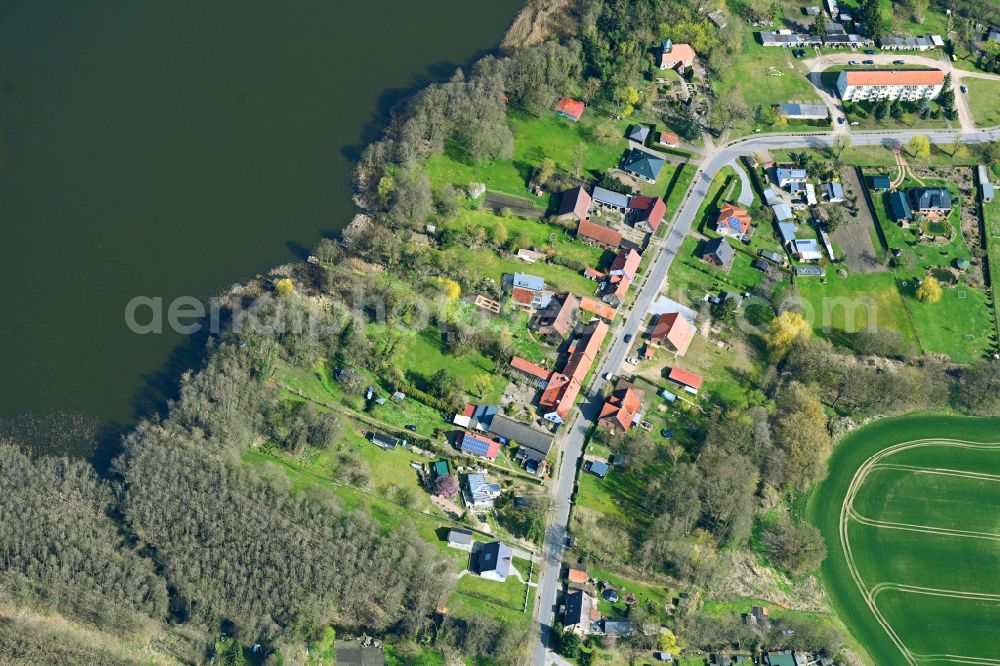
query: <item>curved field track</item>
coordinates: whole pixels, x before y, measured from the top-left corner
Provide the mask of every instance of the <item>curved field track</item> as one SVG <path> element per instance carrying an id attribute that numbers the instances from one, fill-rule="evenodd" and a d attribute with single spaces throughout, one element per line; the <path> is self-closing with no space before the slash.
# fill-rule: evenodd
<path id="1" fill-rule="evenodd" d="M 810 497 L 809 518 L 822 531 L 830 553 L 821 571 L 835 609 L 868 653 L 866 661 L 879 666 L 965 664 L 1000 666 L 1000 419 L 929 416 L 915 416 L 886 420 L 852 433 L 838 445 L 830 461 L 830 475 Z"/>

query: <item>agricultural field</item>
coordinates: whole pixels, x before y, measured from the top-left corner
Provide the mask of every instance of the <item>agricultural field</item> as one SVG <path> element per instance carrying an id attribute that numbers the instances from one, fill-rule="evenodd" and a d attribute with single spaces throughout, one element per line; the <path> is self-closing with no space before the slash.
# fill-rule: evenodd
<path id="1" fill-rule="evenodd" d="M 1000 420 L 924 415 L 885 420 L 852 433 L 838 445 L 830 461 L 830 476 L 810 494 L 808 516 L 822 531 L 830 553 L 821 570 L 835 609 L 868 653 L 868 661 L 875 664 L 988 663 L 996 656 L 996 627 L 1000 622 L 1000 581 L 992 574 L 1000 551 Z"/>

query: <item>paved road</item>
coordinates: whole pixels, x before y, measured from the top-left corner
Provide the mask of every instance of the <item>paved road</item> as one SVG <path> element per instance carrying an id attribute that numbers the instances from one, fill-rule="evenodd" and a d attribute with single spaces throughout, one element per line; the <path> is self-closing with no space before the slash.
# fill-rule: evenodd
<path id="1" fill-rule="evenodd" d="M 557 660 L 547 647 L 559 583 L 560 565 L 564 556 L 570 507 L 578 468 L 586 436 L 602 403 L 600 395 L 605 373 L 617 374 L 646 321 L 647 312 L 663 286 L 670 267 L 686 235 L 692 226 L 714 176 L 723 166 L 744 154 L 775 149 L 823 148 L 832 146 L 836 135 L 832 132 L 810 134 L 758 135 L 732 141 L 720 147 L 702 163 L 674 219 L 673 225 L 647 273 L 633 307 L 624 320 L 612 333 L 613 340 L 577 416 L 563 433 L 562 458 L 558 476 L 551 490 L 553 497 L 540 564 L 541 569 L 535 614 L 541 628 L 540 639 L 533 651 L 532 662 L 535 666 L 544 666 Z M 853 145 L 881 145 L 906 144 L 915 134 L 926 134 L 933 143 L 952 143 L 960 134 L 966 143 L 1000 141 L 1000 127 L 969 132 L 954 130 L 920 130 L 851 132 Z M 631 343 L 624 343 L 626 333 L 634 337 Z"/>

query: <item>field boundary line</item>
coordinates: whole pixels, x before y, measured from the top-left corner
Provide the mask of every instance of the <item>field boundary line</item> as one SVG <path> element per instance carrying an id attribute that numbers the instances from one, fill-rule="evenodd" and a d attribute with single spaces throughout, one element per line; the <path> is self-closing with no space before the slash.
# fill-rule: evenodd
<path id="1" fill-rule="evenodd" d="M 920 474 L 924 474 L 950 476 L 954 476 L 979 480 L 1000 482 L 1000 475 L 991 474 L 964 470 L 957 470 L 946 468 L 930 468 L 911 465 L 888 463 L 872 465 L 872 469 L 889 469 L 903 471 L 909 471 Z"/>
<path id="2" fill-rule="evenodd" d="M 952 536 L 966 538 L 976 538 L 986 540 L 1000 541 L 1000 534 L 947 528 L 928 525 L 901 523 L 871 519 L 857 512 L 852 507 L 849 512 L 849 516 L 862 524 L 872 527 L 933 534 L 940 536 Z"/>
<path id="3" fill-rule="evenodd" d="M 915 586 L 895 583 L 883 582 L 872 587 L 870 591 L 873 598 L 877 597 L 881 592 L 890 591 L 917 594 L 928 596 L 939 596 L 974 601 L 1000 601 L 1000 594 L 963 591 Z"/>
<path id="4" fill-rule="evenodd" d="M 838 528 L 841 540 L 841 546 L 850 574 L 863 598 L 876 620 L 884 630 L 910 666 L 918 666 L 917 656 L 909 650 L 892 626 L 878 608 L 873 595 L 862 578 L 852 550 L 848 529 L 855 499 L 872 468 L 885 458 L 901 451 L 930 446 L 942 446 L 983 450 L 991 450 L 1000 449 L 1000 443 L 982 443 L 950 439 L 934 438 L 909 441 L 888 447 L 868 458 L 857 470 L 850 484 L 841 507 Z M 994 662 L 979 662 L 992 665 Z"/>

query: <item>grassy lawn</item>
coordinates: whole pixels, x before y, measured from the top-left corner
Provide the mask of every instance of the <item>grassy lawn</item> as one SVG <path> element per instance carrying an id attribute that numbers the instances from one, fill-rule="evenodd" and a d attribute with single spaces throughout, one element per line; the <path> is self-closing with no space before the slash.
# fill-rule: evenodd
<path id="1" fill-rule="evenodd" d="M 668 292 L 670 297 L 683 303 L 699 303 L 706 292 L 734 291 L 741 293 L 751 290 L 765 278 L 764 274 L 752 267 L 752 257 L 738 251 L 728 274 L 700 260 L 700 249 L 704 242 L 689 236 L 684 241 L 668 276 Z"/>
<path id="2" fill-rule="evenodd" d="M 968 78 L 961 82 L 968 87 L 969 91 L 966 97 L 976 124 L 981 127 L 991 127 L 1000 125 L 1000 81 L 986 79 Z"/>
<path id="3" fill-rule="evenodd" d="M 613 605 L 599 596 L 598 603 L 598 608 L 605 617 L 620 618 L 626 615 L 627 607 L 622 598 L 627 593 L 635 594 L 637 598 L 637 605 L 646 609 L 651 613 L 651 621 L 665 622 L 670 617 L 666 611 L 666 607 L 676 596 L 677 592 L 661 585 L 657 585 L 628 578 L 616 573 L 603 569 L 592 567 L 587 570 L 592 579 L 609 582 L 617 588 L 620 594 L 619 601 Z"/>
<path id="4" fill-rule="evenodd" d="M 445 154 L 433 156 L 425 165 L 432 185 L 436 188 L 448 183 L 463 187 L 472 182 L 483 182 L 491 189 L 517 195 L 527 195 L 526 186 L 533 168 L 538 166 L 546 157 L 554 159 L 558 168 L 567 172 L 573 171 L 574 152 L 582 142 L 587 147 L 583 163 L 584 170 L 602 172 L 616 165 L 626 146 L 624 131 L 626 123 L 622 123 L 622 141 L 611 144 L 602 144 L 589 139 L 589 129 L 600 119 L 593 111 L 586 113 L 578 124 L 551 114 L 539 118 L 511 109 L 509 116 L 515 137 L 514 156 L 510 159 L 497 160 L 483 164 L 469 164 L 463 155 L 452 149 L 446 150 Z"/>
<path id="5" fill-rule="evenodd" d="M 507 380 L 496 374 L 496 367 L 492 360 L 478 353 L 468 353 L 461 356 L 454 356 L 448 352 L 442 335 L 436 330 L 429 328 L 402 338 L 402 350 L 397 352 L 397 362 L 404 368 L 407 375 L 421 388 L 421 384 L 441 370 L 446 370 L 454 377 L 459 387 L 469 395 L 487 402 L 494 402 L 499 399 Z M 479 395 L 474 386 L 475 378 L 484 375 L 491 377 L 493 387 L 484 395 Z M 416 401 L 407 400 L 394 406 L 399 407 Z"/>
<path id="6" fill-rule="evenodd" d="M 819 334 L 845 346 L 852 346 L 853 335 L 872 324 L 900 332 L 906 340 L 916 343 L 917 335 L 892 273 L 879 273 L 850 275 L 843 277 L 828 273 L 827 278 L 800 278 L 796 283 L 796 289 L 815 331 Z"/>
<path id="7" fill-rule="evenodd" d="M 665 199 L 665 203 L 667 208 L 667 219 L 680 207 L 684 195 L 692 183 L 696 169 L 692 164 L 685 164 L 679 166 L 673 175 L 673 179 L 667 182 L 667 190 Z"/>
<path id="8" fill-rule="evenodd" d="M 899 118 L 895 118 L 890 115 L 881 120 L 876 119 L 870 105 L 865 104 L 865 108 L 869 115 L 863 116 L 856 111 L 858 103 L 850 105 L 846 110 L 846 117 L 849 122 L 859 122 L 857 129 L 865 130 L 886 129 L 890 130 L 947 128 L 952 126 L 950 122 L 944 118 L 936 119 L 932 117 L 922 118 L 918 112 L 904 111 Z"/>
<path id="9" fill-rule="evenodd" d="M 752 31 L 747 30 L 744 35 L 742 52 L 714 86 L 717 96 L 725 97 L 738 88 L 745 103 L 750 106 L 763 105 L 767 107 L 775 104 L 792 102 L 818 103 L 820 99 L 813 86 L 805 77 L 806 67 L 786 53 L 786 49 L 765 47 L 757 42 Z M 782 74 L 775 76 L 773 69 Z"/>
<path id="10" fill-rule="evenodd" d="M 915 230 L 905 229 L 890 219 L 886 206 L 887 194 L 872 193 L 876 216 L 890 247 L 903 252 L 895 272 L 898 288 L 909 312 L 920 345 L 925 351 L 946 354 L 956 362 L 969 363 L 979 358 L 991 345 L 990 337 L 995 331 L 988 296 L 984 289 L 970 287 L 960 282 L 955 287 L 945 287 L 941 302 L 933 304 L 920 302 L 915 298 L 916 280 L 926 275 L 928 269 L 948 266 L 956 259 L 973 259 L 972 255 L 960 231 L 958 222 L 960 195 L 955 187 L 943 181 L 925 180 L 928 187 L 950 187 L 955 207 L 946 223 L 951 227 L 951 239 L 946 243 L 919 243 Z M 917 186 L 916 182 L 904 181 L 902 188 Z"/>
<path id="11" fill-rule="evenodd" d="M 563 257 L 581 262 L 586 265 L 595 267 L 600 264 L 606 253 L 602 250 L 575 240 L 566 229 L 537 220 L 527 219 L 514 216 L 508 217 L 501 217 L 488 210 L 476 210 L 462 209 L 455 218 L 447 222 L 443 227 L 454 229 L 463 229 L 471 227 L 481 227 L 488 232 L 500 223 L 506 229 L 510 238 L 526 241 L 529 246 L 543 251 L 551 249 Z M 535 265 L 520 262 L 524 272 L 531 272 Z M 607 261 L 612 257 L 608 252 Z"/>
<path id="12" fill-rule="evenodd" d="M 948 166 L 952 165 L 973 166 L 981 162 L 970 145 L 962 144 L 956 148 L 953 144 L 932 144 L 931 155 L 925 159 L 917 159 L 907 154 L 907 162 L 913 166 Z M 867 167 L 895 167 L 896 163 L 893 152 L 883 146 L 851 146 L 844 151 L 842 158 L 843 164 L 856 165 Z M 769 152 L 777 162 L 791 162 L 790 153 L 800 154 L 799 150 L 773 150 Z M 825 150 L 813 149 L 812 151 L 818 160 L 830 161 L 830 156 Z"/>
<path id="13" fill-rule="evenodd" d="M 872 455 L 893 444 L 927 438 L 942 437 L 984 442 L 996 441 L 1000 420 L 937 416 L 913 416 L 882 421 L 852 433 L 835 449 L 829 465 L 830 475 L 810 494 L 808 512 L 811 521 L 819 527 L 826 541 L 829 554 L 821 571 L 834 608 L 868 652 L 868 662 L 880 664 L 900 663 L 904 660 L 865 603 L 849 571 L 842 544 L 839 523 L 843 501 L 857 469 Z M 863 578 L 867 586 L 883 581 L 961 590 L 996 591 L 997 582 L 974 565 L 983 555 L 976 539 L 950 539 L 922 533 L 870 528 L 864 534 L 852 526 L 849 533 Z M 906 594 L 904 600 L 894 593 L 885 592 L 876 597 L 877 605 L 911 650 L 924 652 L 928 639 L 950 636 L 948 646 L 933 646 L 934 654 L 943 647 L 952 649 L 954 654 L 987 654 L 995 643 L 995 634 L 988 628 L 996 626 L 996 604 L 990 609 L 973 608 L 977 604 L 959 599 Z M 942 458 L 947 466 L 963 457 L 950 448 Z M 1000 545 L 989 540 L 987 547 L 993 549 L 992 560 L 996 559 Z M 957 569 L 949 564 L 957 560 L 974 563 Z M 894 489 L 880 487 L 876 495 L 891 494 Z M 1000 451 L 992 451 L 993 458 L 1000 456 Z"/>

